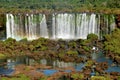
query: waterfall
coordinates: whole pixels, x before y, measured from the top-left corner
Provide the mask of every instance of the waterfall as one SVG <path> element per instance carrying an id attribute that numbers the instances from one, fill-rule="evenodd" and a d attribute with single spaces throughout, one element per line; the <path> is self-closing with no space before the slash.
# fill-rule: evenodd
<path id="1" fill-rule="evenodd" d="M 99 35 L 99 29 L 97 28 L 97 24 L 99 24 L 95 21 L 98 20 L 96 18 L 96 14 L 86 15 L 88 14 L 84 13 L 82 14 L 77 14 L 77 21 L 76 19 L 77 23 L 76 21 L 77 25 L 76 26 L 77 30 L 77 34 L 75 36 L 77 39 L 82 38 L 82 39 L 86 39 L 88 34 L 93 33 L 97 35 Z"/>
<path id="2" fill-rule="evenodd" d="M 99 35 L 99 31 L 100 31 L 98 26 L 99 22 L 98 24 L 96 17 L 96 14 L 87 15 L 86 13 L 78 14 L 74 15 L 76 14 L 71 14 L 63 13 L 65 14 L 61 14 L 53 15 L 53 32 L 54 30 L 53 34 L 53 38 L 57 38 L 68 39 L 78 39 L 83 38 L 81 39 L 86 39 L 86 38 L 88 34 L 93 33 L 97 35 Z"/>
<path id="3" fill-rule="evenodd" d="M 93 33 L 99 36 L 99 38 L 103 38 L 100 36 L 102 36 L 109 33 L 113 30 L 115 26 L 115 22 L 114 15 L 107 15 L 91 13 L 92 14 L 82 13 L 54 13 L 53 12 L 52 17 L 48 16 L 50 21 L 48 21 L 48 20 L 44 14 L 32 14 L 20 15 L 6 14 L 6 30 L 7 38 L 11 37 L 12 38 L 19 40 L 24 38 L 28 38 L 26 39 L 31 40 L 36 39 L 40 37 L 56 39 L 86 39 L 88 34 Z M 46 23 L 49 22 L 49 24 Z"/>
<path id="4" fill-rule="evenodd" d="M 9 14 L 6 15 L 7 20 L 6 25 L 6 29 L 7 33 L 6 31 L 7 37 L 7 38 L 11 37 L 12 35 L 14 39 L 13 32 L 13 28 L 12 28 L 14 25 L 14 16 L 11 14 L 7 15 Z M 11 27 L 8 26 L 11 25 Z"/>
<path id="5" fill-rule="evenodd" d="M 41 14 L 37 15 L 29 14 L 31 15 L 25 14 L 27 15 L 20 15 L 6 14 L 7 21 L 6 24 L 6 28 L 7 38 L 8 38 L 10 37 L 15 39 L 18 40 L 25 38 L 27 38 L 29 40 L 38 39 L 36 38 L 43 37 L 48 38 L 47 24 L 46 23 L 45 15 Z"/>
<path id="6" fill-rule="evenodd" d="M 74 39 L 75 31 L 75 23 L 74 19 L 75 21 L 75 16 L 73 14 L 69 14 L 65 13 L 66 14 L 58 14 L 57 16 L 53 15 L 53 27 L 52 25 L 53 29 L 52 32 L 53 30 L 53 37 L 54 39 L 58 38 L 67 39 Z"/>

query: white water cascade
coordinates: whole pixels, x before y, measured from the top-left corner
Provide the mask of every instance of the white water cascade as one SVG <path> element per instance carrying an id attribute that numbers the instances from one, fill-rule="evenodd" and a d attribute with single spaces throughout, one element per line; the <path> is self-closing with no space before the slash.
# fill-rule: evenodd
<path id="1" fill-rule="evenodd" d="M 36 39 L 40 37 L 56 39 L 86 39 L 88 34 L 93 33 L 97 35 L 101 38 L 101 34 L 102 35 L 109 33 L 113 30 L 115 25 L 115 21 L 114 16 L 103 15 L 97 14 L 91 13 L 93 14 L 81 13 L 54 13 L 50 19 L 48 19 L 52 21 L 48 21 L 48 20 L 44 14 L 32 14 L 20 15 L 6 14 L 6 28 L 7 38 L 11 37 L 12 38 L 19 40 L 24 38 L 28 38 L 26 39 L 31 40 Z M 51 22 L 48 24 L 47 23 L 47 22 Z M 48 27 L 48 25 L 50 25 L 52 25 Z M 49 35 L 50 34 L 52 35 Z"/>
<path id="2" fill-rule="evenodd" d="M 64 14 L 58 14 L 57 16 L 53 15 L 53 24 L 52 22 L 53 26 L 52 29 L 53 33 L 53 37 L 54 39 L 58 38 L 67 39 L 76 39 L 74 38 L 75 34 L 75 15 L 74 14 L 70 14 L 70 15 L 66 13 Z"/>
<path id="3" fill-rule="evenodd" d="M 25 38 L 27 38 L 29 40 L 38 39 L 36 38 L 43 37 L 48 38 L 47 24 L 46 23 L 45 15 L 41 14 L 37 15 L 30 14 L 29 16 L 27 13 L 25 17 L 24 17 L 21 15 L 6 14 L 7 20 L 6 24 L 6 28 L 7 38 L 8 38 L 10 37 L 15 39 L 18 40 Z"/>
<path id="4" fill-rule="evenodd" d="M 99 35 L 99 31 L 100 31 L 98 26 L 96 26 L 101 24 L 96 21 L 100 20 L 96 18 L 96 14 L 87 15 L 86 13 L 80 14 L 75 14 L 77 15 L 73 14 L 69 14 L 65 13 L 63 14 L 61 14 L 53 15 L 53 35 L 54 33 L 53 38 L 57 39 L 55 38 L 70 39 L 78 39 L 83 38 L 81 39 L 86 39 L 87 35 L 91 33 L 93 33 Z"/>

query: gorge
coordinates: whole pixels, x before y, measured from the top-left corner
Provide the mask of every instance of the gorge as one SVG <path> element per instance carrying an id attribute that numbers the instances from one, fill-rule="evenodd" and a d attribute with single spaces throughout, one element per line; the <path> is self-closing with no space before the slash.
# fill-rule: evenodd
<path id="1" fill-rule="evenodd" d="M 78 77 L 77 79 L 85 79 L 91 78 L 91 80 L 92 80 L 93 76 L 97 77 L 98 80 L 99 76 L 99 75 L 103 75 L 102 78 L 107 79 L 106 75 L 114 78 L 111 79 L 118 79 L 118 76 L 120 71 L 119 60 L 118 53 L 113 53 L 119 51 L 119 37 L 120 31 L 117 27 L 119 27 L 119 20 L 117 21 L 118 23 L 116 23 L 116 15 L 112 14 L 90 13 L 55 13 L 45 14 L 41 13 L 37 14 L 21 14 L 23 13 L 16 14 L 6 13 L 8 14 L 4 14 L 3 18 L 5 19 L 5 24 L 4 29 L 6 29 L 5 34 L 6 34 L 5 39 L 0 41 L 0 56 L 1 60 L 0 73 L 3 77 L 8 78 L 7 76 L 20 76 L 21 72 L 24 75 L 29 77 L 30 79 L 34 78 L 40 79 L 42 78 L 46 80 L 45 78 L 52 78 L 56 77 L 57 80 L 67 80 L 64 78 L 72 79 L 70 78 L 75 79 L 74 75 Z M 118 44 L 117 48 L 113 46 L 114 43 Z M 34 73 L 39 75 L 30 75 Z M 58 77 L 57 74 L 61 74 Z M 115 77 L 114 74 L 118 74 Z M 79 77 L 81 74 L 82 78 Z M 23 57 L 20 59 L 18 58 Z"/>
<path id="2" fill-rule="evenodd" d="M 0 80 L 120 80 L 120 0 L 0 0 Z"/>

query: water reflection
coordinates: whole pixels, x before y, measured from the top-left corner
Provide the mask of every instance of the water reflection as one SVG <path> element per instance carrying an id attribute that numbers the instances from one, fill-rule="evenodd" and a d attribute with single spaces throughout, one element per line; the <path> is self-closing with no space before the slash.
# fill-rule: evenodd
<path id="1" fill-rule="evenodd" d="M 117 64 L 115 64 L 114 63 L 112 59 L 108 58 L 106 58 L 104 54 L 101 52 L 100 51 L 97 55 L 97 58 L 95 60 L 100 63 L 101 62 L 107 62 L 108 64 L 108 69 L 104 71 L 107 72 L 120 72 L 120 66 L 117 66 Z M 112 67 L 113 64 L 115 65 L 113 66 Z"/>
<path id="2" fill-rule="evenodd" d="M 47 75 L 51 73 L 51 74 L 56 72 L 58 71 L 54 69 L 57 68 L 64 68 L 71 67 L 75 68 L 76 71 L 80 71 L 84 66 L 84 64 L 80 63 L 78 64 L 74 62 L 66 62 L 57 60 L 43 59 L 37 60 L 37 61 L 31 58 L 27 57 L 15 57 L 17 58 L 12 58 L 1 60 L 0 59 L 0 64 L 4 64 L 5 65 L 1 65 L 0 68 L 0 74 L 9 75 L 11 75 L 15 69 L 15 66 L 20 64 L 24 64 L 30 66 L 31 66 L 37 63 L 48 66 L 52 66 L 53 69 L 47 69 L 41 70 L 40 68 L 40 72 L 41 71 L 45 74 Z M 71 70 L 67 69 L 69 70 L 65 70 L 65 72 L 71 72 Z"/>
<path id="3" fill-rule="evenodd" d="M 71 62 L 66 62 L 57 60 L 53 62 L 53 67 L 58 67 L 60 68 L 71 67 L 69 66 L 74 67 L 75 65 L 75 63 Z"/>
<path id="4" fill-rule="evenodd" d="M 84 66 L 85 68 L 85 63 L 80 63 L 70 62 L 66 62 L 58 60 L 46 59 L 44 58 L 39 60 L 35 60 L 32 58 L 27 57 L 25 56 L 21 56 L 23 57 L 18 57 L 14 58 L 4 59 L 0 60 L 0 74 L 9 75 L 10 75 L 14 72 L 15 68 L 16 65 L 23 64 L 30 66 L 35 65 L 37 63 L 48 66 L 52 66 L 52 69 L 41 69 L 37 71 L 43 72 L 45 75 L 49 75 L 51 72 L 51 75 L 55 73 L 56 72 L 57 72 L 59 71 L 55 69 L 57 68 L 62 68 L 60 69 L 66 68 L 68 69 L 64 69 L 64 72 L 71 72 L 71 70 L 67 67 L 71 67 L 73 68 L 77 71 L 81 71 L 83 68 Z M 104 71 L 107 72 L 120 72 L 120 66 L 115 65 L 113 66 L 112 67 L 113 61 L 110 59 L 105 57 L 103 53 L 98 53 L 96 54 L 95 55 L 95 59 L 94 57 L 92 58 L 98 62 L 98 63 L 103 62 L 107 62 L 108 64 L 108 69 Z M 92 70 L 93 73 L 96 71 Z M 93 75 L 92 73 L 91 75 Z"/>

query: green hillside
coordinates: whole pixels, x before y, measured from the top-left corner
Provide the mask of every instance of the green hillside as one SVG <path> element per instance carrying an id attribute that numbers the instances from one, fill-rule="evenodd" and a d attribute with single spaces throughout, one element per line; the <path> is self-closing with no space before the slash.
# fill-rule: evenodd
<path id="1" fill-rule="evenodd" d="M 112 11 L 117 9 L 117 11 L 119 7 L 120 9 L 120 1 L 118 0 L 0 0 L 0 10 L 1 8 L 0 12 L 3 11 L 5 10 L 3 9 L 7 9 L 9 11 L 19 9 L 19 10 L 23 10 L 23 11 L 27 9 L 32 10 L 36 9 L 39 10 L 39 9 L 41 10 L 45 10 L 45 9 L 61 11 L 82 11 L 83 13 L 84 9 L 86 12 L 87 10 L 92 11 L 98 11 L 103 10 L 103 12 L 106 11 L 107 8 L 107 11 L 111 13 L 110 9 L 111 11 L 112 9 Z"/>

